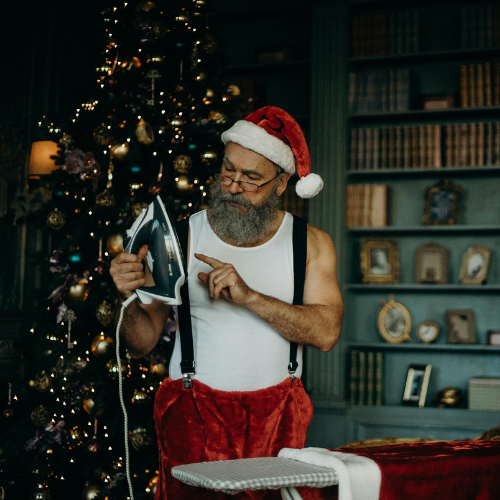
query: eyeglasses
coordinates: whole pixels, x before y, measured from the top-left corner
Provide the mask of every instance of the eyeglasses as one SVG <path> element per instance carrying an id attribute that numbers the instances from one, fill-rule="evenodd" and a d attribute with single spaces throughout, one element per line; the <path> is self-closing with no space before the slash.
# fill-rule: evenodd
<path id="1" fill-rule="evenodd" d="M 216 177 L 220 181 L 222 185 L 228 186 L 232 185 L 233 182 L 238 184 L 244 191 L 254 192 L 258 190 L 259 188 L 264 186 L 268 184 L 278 177 L 282 173 L 279 173 L 274 177 L 268 181 L 262 184 L 257 184 L 249 182 L 243 181 L 237 181 L 232 178 L 222 174 L 218 173 L 217 172 Z"/>

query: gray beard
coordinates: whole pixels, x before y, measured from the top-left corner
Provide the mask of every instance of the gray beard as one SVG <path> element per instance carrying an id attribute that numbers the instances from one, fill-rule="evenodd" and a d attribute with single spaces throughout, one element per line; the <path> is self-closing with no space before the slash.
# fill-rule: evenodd
<path id="1" fill-rule="evenodd" d="M 268 235 L 273 228 L 273 224 L 277 217 L 280 204 L 280 198 L 276 193 L 276 185 L 267 199 L 258 206 L 253 206 L 242 194 L 222 193 L 222 186 L 220 182 L 216 182 L 211 185 L 208 212 L 210 225 L 219 238 L 238 246 L 253 243 Z M 239 204 L 247 209 L 242 213 L 239 208 L 226 204 L 226 201 Z"/>

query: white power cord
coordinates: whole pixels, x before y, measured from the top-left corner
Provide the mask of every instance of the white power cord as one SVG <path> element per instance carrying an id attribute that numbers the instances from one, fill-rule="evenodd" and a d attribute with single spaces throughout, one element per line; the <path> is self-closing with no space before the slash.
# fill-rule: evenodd
<path id="1" fill-rule="evenodd" d="M 137 297 L 137 294 L 132 294 L 126 301 L 122 303 L 119 319 L 116 330 L 116 353 L 118 372 L 120 402 L 124 416 L 125 459 L 125 463 L 126 475 L 129 488 L 130 500 L 134 500 L 131 476 L 130 475 L 130 462 L 128 436 L 128 417 L 123 396 L 122 366 L 120 356 L 120 337 L 119 333 L 123 318 L 124 311 L 128 305 L 134 301 Z"/>

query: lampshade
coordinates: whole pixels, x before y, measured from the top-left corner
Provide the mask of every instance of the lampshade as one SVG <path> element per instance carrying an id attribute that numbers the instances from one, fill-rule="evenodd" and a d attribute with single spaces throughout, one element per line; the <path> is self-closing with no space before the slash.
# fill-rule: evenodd
<path id="1" fill-rule="evenodd" d="M 37 176 L 49 174 L 58 167 L 55 165 L 55 160 L 50 157 L 58 154 L 58 143 L 51 141 L 37 141 L 32 143 L 29 168 L 29 176 Z"/>

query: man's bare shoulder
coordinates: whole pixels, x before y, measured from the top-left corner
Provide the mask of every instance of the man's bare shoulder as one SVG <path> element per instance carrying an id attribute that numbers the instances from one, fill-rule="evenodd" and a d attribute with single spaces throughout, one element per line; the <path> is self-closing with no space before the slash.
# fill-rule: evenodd
<path id="1" fill-rule="evenodd" d="M 335 257 L 335 247 L 332 239 L 326 231 L 312 225 L 308 224 L 307 229 L 308 260 L 320 257 L 327 256 Z"/>

